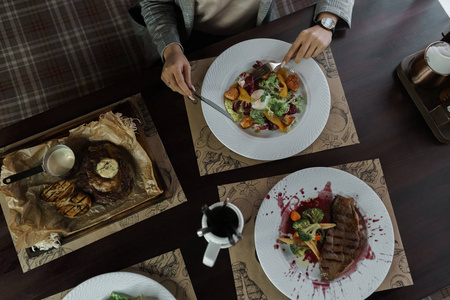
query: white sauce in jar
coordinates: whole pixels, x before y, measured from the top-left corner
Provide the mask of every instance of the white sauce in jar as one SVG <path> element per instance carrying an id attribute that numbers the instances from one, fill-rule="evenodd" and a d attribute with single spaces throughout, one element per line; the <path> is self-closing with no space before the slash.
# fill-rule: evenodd
<path id="1" fill-rule="evenodd" d="M 57 149 L 50 154 L 46 162 L 45 169 L 53 175 L 57 176 L 65 174 L 71 170 L 74 165 L 75 161 L 75 156 L 72 150 L 65 148 Z"/>
<path id="2" fill-rule="evenodd" d="M 429 47 L 426 53 L 426 58 L 427 62 L 431 69 L 440 74 L 446 75 L 450 74 L 450 44 L 443 42 L 439 42 Z"/>

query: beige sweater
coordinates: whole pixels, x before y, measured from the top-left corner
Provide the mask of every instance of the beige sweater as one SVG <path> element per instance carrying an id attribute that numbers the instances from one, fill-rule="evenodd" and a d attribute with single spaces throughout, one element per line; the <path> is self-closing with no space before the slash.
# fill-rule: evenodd
<path id="1" fill-rule="evenodd" d="M 212 34 L 225 35 L 230 35 L 242 32 L 255 26 L 260 0 L 195 0 L 195 7 L 194 28 L 197 30 Z"/>

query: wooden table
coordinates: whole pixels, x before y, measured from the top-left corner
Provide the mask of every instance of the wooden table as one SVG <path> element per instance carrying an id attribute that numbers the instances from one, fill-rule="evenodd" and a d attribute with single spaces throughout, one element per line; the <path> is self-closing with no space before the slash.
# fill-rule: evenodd
<path id="1" fill-rule="evenodd" d="M 201 262 L 206 243 L 196 235 L 201 216 L 200 205 L 218 201 L 216 185 L 260 177 L 286 173 L 313 166 L 330 166 L 374 158 L 380 158 L 414 282 L 413 286 L 375 293 L 369 299 L 420 299 L 450 283 L 450 240 L 446 234 L 450 229 L 448 214 L 450 210 L 450 146 L 438 143 L 396 75 L 395 69 L 403 58 L 424 48 L 430 43 L 442 38 L 441 33 L 449 23 L 449 19 L 437 0 L 406 1 L 376 0 L 356 1 L 353 13 L 352 29 L 337 33 L 332 44 L 332 50 L 360 140 L 360 144 L 283 160 L 204 177 L 199 176 L 187 118 L 182 97 L 172 93 L 159 82 L 159 66 L 143 75 L 24 121 L 0 131 L 0 147 L 7 145 L 143 90 L 156 126 L 185 192 L 188 202 L 128 228 L 24 274 L 21 269 L 3 216 L 0 217 L 0 294 L 2 299 L 39 299 L 70 288 L 95 275 L 115 271 L 180 247 L 198 299 L 236 299 L 233 277 L 228 254 L 222 250 L 213 269 L 203 266 Z M 233 37 L 189 55 L 190 59 L 217 56 L 228 47 L 240 41 L 260 37 L 268 37 L 292 42 L 300 30 L 309 26 L 313 11 L 312 7 Z M 171 114 L 171 121 L 167 122 L 167 112 Z"/>

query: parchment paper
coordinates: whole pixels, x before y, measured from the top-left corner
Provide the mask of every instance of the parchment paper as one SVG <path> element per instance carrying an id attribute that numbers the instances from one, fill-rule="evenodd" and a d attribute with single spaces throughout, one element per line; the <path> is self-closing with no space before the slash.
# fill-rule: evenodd
<path id="1" fill-rule="evenodd" d="M 218 187 L 221 202 L 227 199 L 240 208 L 244 216 L 245 223 L 243 233 L 243 239 L 229 249 L 238 299 L 278 299 L 288 299 L 271 282 L 265 274 L 255 255 L 254 231 L 255 217 L 264 198 L 273 186 L 288 174 L 222 185 Z M 394 257 L 391 267 L 385 279 L 377 291 L 396 288 L 413 284 L 408 263 L 397 224 L 379 159 L 374 159 L 335 166 L 335 168 L 340 169 L 356 176 L 369 185 L 379 195 L 387 209 L 393 225 L 395 242 Z"/>
<path id="2" fill-rule="evenodd" d="M 315 58 L 316 61 L 324 73 L 330 89 L 331 101 L 331 108 L 328 121 L 323 131 L 315 142 L 306 149 L 296 155 L 302 155 L 350 145 L 358 144 L 359 140 L 336 66 L 330 47 L 329 46 L 326 50 Z M 187 98 L 185 98 L 185 103 L 189 121 L 194 147 L 196 151 L 199 170 L 201 176 L 236 169 L 243 167 L 264 163 L 266 161 L 253 160 L 242 156 L 230 150 L 221 143 L 211 132 L 203 116 L 200 102 L 195 104 Z M 205 74 L 215 59 L 215 57 L 196 61 L 191 61 L 192 71 L 191 80 L 197 91 L 201 94 L 201 88 Z"/>
<path id="3" fill-rule="evenodd" d="M 20 264 L 24 273 L 65 255 L 107 236 L 133 225 L 137 223 L 181 204 L 187 201 L 178 179 L 154 125 L 149 112 L 140 94 L 119 101 L 119 103 L 131 102 L 134 112 L 138 120 L 135 120 L 139 126 L 152 151 L 156 163 L 161 173 L 162 178 L 171 196 L 162 201 L 129 215 L 128 217 L 118 220 L 80 237 L 69 242 L 65 242 L 58 248 L 53 249 L 35 257 L 30 257 L 27 253 L 26 249 L 16 249 Z M 4 194 L 0 192 L 0 202 L 7 224 L 11 220 L 10 210 L 6 201 Z M 10 231 L 15 246 L 17 237 Z"/>
<path id="4" fill-rule="evenodd" d="M 120 271 L 131 272 L 144 275 L 158 282 L 163 286 L 178 300 L 195 300 L 197 299 L 188 273 L 180 250 L 177 249 L 124 269 Z M 70 289 L 65 291 L 43 299 L 44 300 L 61 300 L 73 289 Z"/>
<path id="5" fill-rule="evenodd" d="M 64 217 L 55 210 L 53 204 L 43 202 L 39 199 L 39 195 L 45 187 L 62 179 L 46 173 L 41 173 L 8 185 L 2 184 L 1 188 L 6 198 L 10 212 L 9 228 L 17 237 L 16 248 L 27 248 L 48 237 L 51 232 L 59 233 L 63 237 L 99 223 L 112 217 L 117 214 L 127 210 L 162 193 L 156 181 L 151 160 L 136 138 L 132 120 L 118 113 L 107 112 L 96 121 L 85 124 L 71 130 L 69 136 L 29 148 L 20 150 L 5 157 L 2 167 L 2 179 L 15 173 L 34 167 L 36 163 L 40 164 L 47 149 L 59 144 L 64 144 L 70 147 L 75 153 L 77 162 L 82 160 L 82 148 L 91 142 L 102 141 L 108 141 L 124 149 L 124 154 L 128 154 L 131 167 L 134 171 L 133 187 L 130 195 L 109 205 L 96 204 L 92 198 L 93 205 L 87 213 L 79 217 L 73 218 Z M 67 178 L 76 184 L 77 180 L 76 174 Z"/>

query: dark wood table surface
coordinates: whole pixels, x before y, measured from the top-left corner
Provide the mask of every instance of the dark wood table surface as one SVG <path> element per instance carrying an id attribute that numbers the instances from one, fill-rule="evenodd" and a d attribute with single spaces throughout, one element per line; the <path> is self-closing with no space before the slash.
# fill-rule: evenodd
<path id="1" fill-rule="evenodd" d="M 230 260 L 226 251 L 221 251 L 215 266 L 211 268 L 202 265 L 202 257 L 207 243 L 196 235 L 201 216 L 200 206 L 218 201 L 217 185 L 255 178 L 287 173 L 313 166 L 329 166 L 375 158 L 380 159 L 414 282 L 412 286 L 374 293 L 369 299 L 420 299 L 450 283 L 450 240 L 446 234 L 450 229 L 450 146 L 439 142 L 433 135 L 396 75 L 395 68 L 407 56 L 424 48 L 430 43 L 442 39 L 441 32 L 450 24 L 449 19 L 437 0 L 376 0 L 356 0 L 351 30 L 337 33 L 332 43 L 332 50 L 360 140 L 360 144 L 282 160 L 203 177 L 199 175 L 186 113 L 182 97 L 169 91 L 159 80 L 160 66 L 139 77 L 125 80 L 112 87 L 82 98 L 9 127 L 0 130 L 0 148 L 136 93 L 142 91 L 158 131 L 188 199 L 185 203 L 98 241 L 26 273 L 22 273 L 4 217 L 0 215 L 0 299 L 39 299 L 73 287 L 92 276 L 115 271 L 180 247 L 198 299 L 236 299 Z M 252 38 L 265 37 L 293 42 L 299 31 L 309 26 L 313 11 L 311 7 L 278 20 L 225 40 L 189 55 L 190 60 L 216 56 L 235 43 Z"/>

